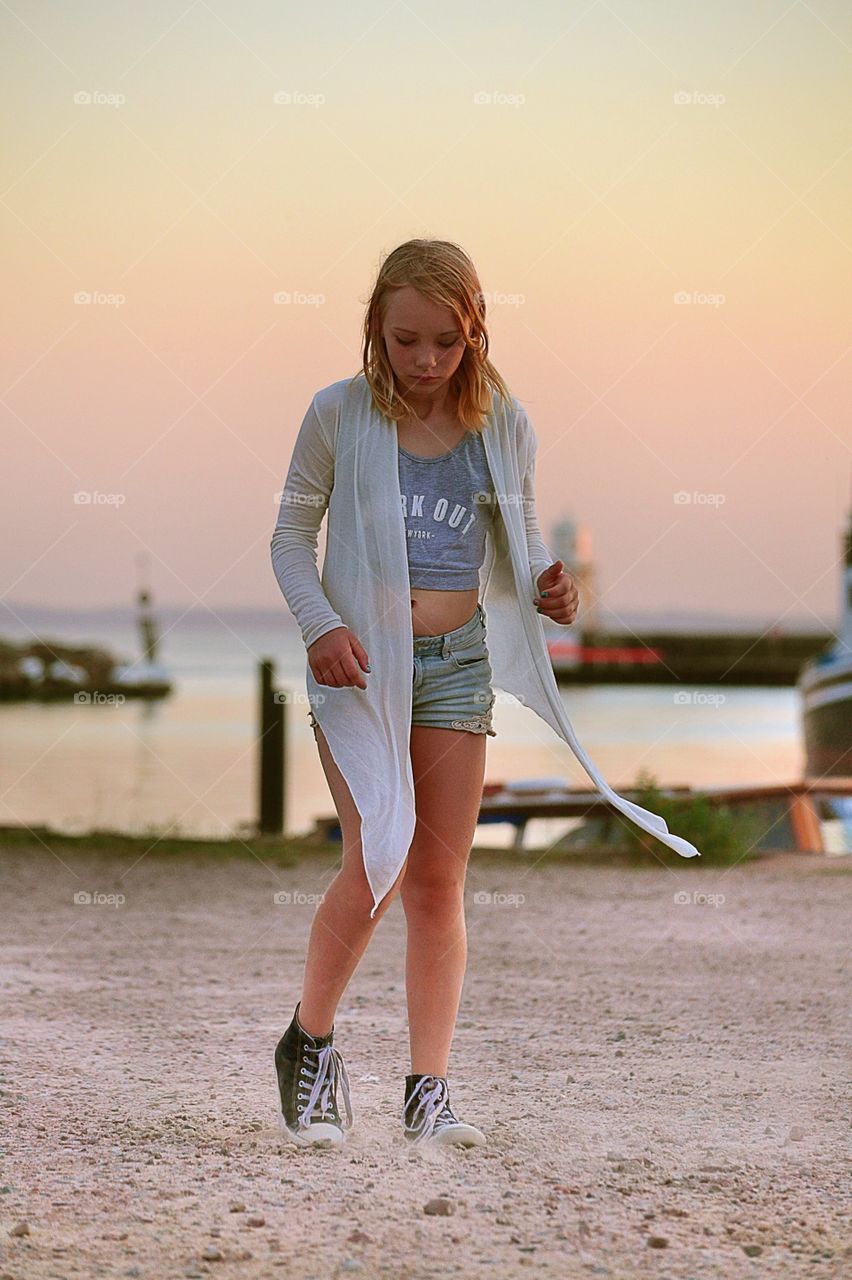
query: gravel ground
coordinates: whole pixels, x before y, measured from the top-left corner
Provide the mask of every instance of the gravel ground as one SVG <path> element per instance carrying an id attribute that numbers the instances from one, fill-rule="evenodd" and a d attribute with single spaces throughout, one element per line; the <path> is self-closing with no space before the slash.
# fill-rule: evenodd
<path id="1" fill-rule="evenodd" d="M 272 1053 L 299 996 L 305 944 L 317 894 L 333 875 L 335 854 L 307 850 L 298 865 L 282 866 L 272 858 L 98 854 L 36 845 L 0 850 L 0 866 L 11 925 L 4 940 L 3 1153 L 0 1278 L 95 1276 L 162 1277 L 400 1278 L 525 1276 L 642 1278 L 836 1277 L 852 1275 L 848 1222 L 848 1013 L 844 984 L 850 880 L 848 859 L 778 856 L 731 869 L 522 864 L 476 850 L 468 878 L 469 964 L 449 1074 L 455 1111 L 487 1131 L 487 1147 L 413 1152 L 404 1145 L 398 1121 L 408 1060 L 403 969 L 405 922 L 399 900 L 383 919 L 339 1009 L 334 1031 L 351 1078 L 356 1125 L 342 1152 L 309 1151 L 283 1144 L 277 1133 Z M 124 895 L 124 902 L 74 903 L 80 893 Z"/>

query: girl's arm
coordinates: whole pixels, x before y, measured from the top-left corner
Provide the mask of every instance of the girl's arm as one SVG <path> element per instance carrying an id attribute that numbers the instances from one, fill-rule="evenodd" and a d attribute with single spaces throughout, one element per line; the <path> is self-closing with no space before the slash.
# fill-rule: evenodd
<path id="1" fill-rule="evenodd" d="M 320 418 L 315 394 L 302 422 L 293 450 L 271 543 L 271 559 L 276 578 L 288 606 L 300 628 L 306 649 L 329 630 L 346 625 L 332 607 L 323 589 L 317 567 L 318 534 L 334 482 L 334 453 L 332 427 Z"/>

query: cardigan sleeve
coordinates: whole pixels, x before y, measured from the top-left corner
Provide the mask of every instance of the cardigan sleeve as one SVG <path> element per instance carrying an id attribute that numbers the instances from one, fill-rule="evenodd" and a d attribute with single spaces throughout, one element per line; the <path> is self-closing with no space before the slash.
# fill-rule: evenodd
<path id="1" fill-rule="evenodd" d="M 532 576 L 534 593 L 537 593 L 537 577 L 554 562 L 554 558 L 542 537 L 538 524 L 536 509 L 535 478 L 535 462 L 538 445 L 536 433 L 525 411 L 521 408 L 519 413 L 521 432 L 521 456 L 523 460 L 522 493 L 524 519 L 529 563 Z"/>
<path id="2" fill-rule="evenodd" d="M 333 430 L 321 419 L 315 394 L 305 415 L 296 439 L 281 498 L 277 520 L 270 544 L 273 569 L 284 598 L 300 629 L 306 649 L 328 631 L 346 625 L 332 607 L 323 589 L 317 566 L 318 534 L 334 482 L 334 457 Z"/>

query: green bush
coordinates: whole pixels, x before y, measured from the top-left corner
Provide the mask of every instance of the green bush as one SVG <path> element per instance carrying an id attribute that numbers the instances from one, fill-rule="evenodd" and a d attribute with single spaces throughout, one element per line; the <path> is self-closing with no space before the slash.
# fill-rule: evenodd
<path id="1" fill-rule="evenodd" d="M 748 861 L 754 854 L 758 842 L 765 832 L 765 823 L 758 815 L 720 804 L 713 804 L 705 794 L 681 798 L 664 796 L 651 773 L 642 769 L 636 779 L 633 801 L 663 818 L 670 832 L 687 840 L 699 850 L 701 857 L 684 858 L 626 818 L 621 819 L 623 842 L 619 838 L 619 845 L 636 854 L 647 853 L 648 858 L 685 866 L 711 865 L 716 866 Z"/>

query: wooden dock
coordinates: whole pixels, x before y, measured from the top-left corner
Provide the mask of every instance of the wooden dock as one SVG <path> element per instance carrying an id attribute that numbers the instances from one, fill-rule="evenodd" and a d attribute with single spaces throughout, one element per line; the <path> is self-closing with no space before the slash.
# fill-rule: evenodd
<path id="1" fill-rule="evenodd" d="M 767 847 L 813 854 L 852 852 L 852 777 L 807 779 L 791 783 L 727 788 L 696 789 L 685 785 L 659 788 L 665 798 L 687 800 L 704 796 L 714 805 L 749 808 L 765 817 L 769 836 Z M 527 823 L 536 818 L 577 818 L 594 821 L 594 839 L 587 842 L 597 848 L 615 847 L 617 832 L 624 819 L 597 790 L 548 786 L 537 793 L 530 782 L 515 784 L 492 783 L 485 786 L 477 824 L 508 823 L 515 827 L 511 848 L 523 850 Z M 332 841 L 342 838 L 337 815 L 318 818 L 311 834 L 317 838 Z M 625 798 L 639 802 L 635 790 L 618 789 Z M 574 847 L 579 851 L 584 847 L 579 839 Z M 847 801 L 845 806 L 837 805 L 838 798 Z"/>

